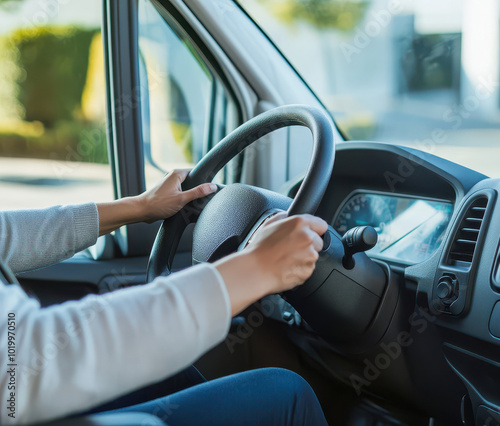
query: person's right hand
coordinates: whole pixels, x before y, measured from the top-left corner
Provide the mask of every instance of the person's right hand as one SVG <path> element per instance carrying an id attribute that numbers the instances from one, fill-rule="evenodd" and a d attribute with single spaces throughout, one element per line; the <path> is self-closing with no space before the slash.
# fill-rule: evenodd
<path id="1" fill-rule="evenodd" d="M 284 219 L 280 216 L 273 218 L 265 224 L 252 236 L 250 244 L 243 250 L 217 261 L 214 265 L 221 275 L 228 291 L 233 316 L 264 296 L 289 290 L 302 283 L 310 277 L 314 270 L 318 257 L 318 253 L 322 248 L 323 242 L 320 236 L 326 232 L 328 225 L 322 219 L 309 215 L 299 215 Z"/>
<path id="2" fill-rule="evenodd" d="M 312 274 L 319 256 L 318 252 L 323 248 L 323 241 L 321 237 L 329 227 L 325 221 L 312 215 L 304 214 L 283 219 L 283 215 L 278 215 L 260 227 L 252 238 L 247 250 L 252 251 L 257 258 L 260 271 L 269 283 L 270 294 L 289 290 L 305 282 Z"/>

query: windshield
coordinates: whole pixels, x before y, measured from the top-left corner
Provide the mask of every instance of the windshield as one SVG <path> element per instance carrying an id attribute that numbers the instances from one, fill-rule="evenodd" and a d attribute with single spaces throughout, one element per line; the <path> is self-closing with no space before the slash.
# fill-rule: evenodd
<path id="1" fill-rule="evenodd" d="M 492 177 L 500 177 L 500 0 L 371 0 L 240 0 L 239 3 L 262 28 L 301 75 L 332 114 L 338 126 L 347 139 L 380 141 L 409 146 L 446 158 Z"/>

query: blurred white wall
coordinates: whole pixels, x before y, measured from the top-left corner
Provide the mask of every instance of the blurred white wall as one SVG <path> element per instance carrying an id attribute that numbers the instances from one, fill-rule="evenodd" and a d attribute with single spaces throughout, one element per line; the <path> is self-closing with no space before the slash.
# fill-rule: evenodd
<path id="1" fill-rule="evenodd" d="M 474 0 L 464 0 L 464 7 L 462 31 L 462 64 L 461 87 L 461 100 L 464 107 L 478 112 L 487 117 L 498 115 L 500 108 L 500 93 L 499 88 L 500 66 L 500 0 L 483 0 L 479 2 Z"/>

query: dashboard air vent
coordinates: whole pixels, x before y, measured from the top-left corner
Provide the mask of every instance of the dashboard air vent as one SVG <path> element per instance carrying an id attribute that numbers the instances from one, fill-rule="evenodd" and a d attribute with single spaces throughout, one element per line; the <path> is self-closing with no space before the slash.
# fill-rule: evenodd
<path id="1" fill-rule="evenodd" d="M 469 207 L 463 217 L 458 230 L 455 236 L 448 258 L 448 265 L 460 265 L 469 264 L 472 262 L 478 239 L 482 223 L 485 215 L 488 199 L 486 196 L 481 196 L 474 200 Z"/>

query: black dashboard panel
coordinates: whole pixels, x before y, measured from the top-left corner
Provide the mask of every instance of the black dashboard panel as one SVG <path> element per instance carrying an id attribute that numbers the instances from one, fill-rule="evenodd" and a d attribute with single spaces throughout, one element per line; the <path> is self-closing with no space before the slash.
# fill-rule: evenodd
<path id="1" fill-rule="evenodd" d="M 500 248 L 500 180 L 488 178 L 481 174 L 429 154 L 406 148 L 384 144 L 349 142 L 338 145 L 336 161 L 330 184 L 318 214 L 331 222 L 339 219 L 339 210 L 356 191 L 402 197 L 407 196 L 422 200 L 439 200 L 453 205 L 453 214 L 442 236 L 442 243 L 428 259 L 414 265 L 406 259 L 400 259 L 393 265 L 404 269 L 405 282 L 413 282 L 416 286 L 415 299 L 417 303 L 415 312 L 424 312 L 427 326 L 438 331 L 439 336 L 427 342 L 439 349 L 451 368 L 464 384 L 472 404 L 476 424 L 481 417 L 480 410 L 497 410 L 500 405 L 500 333 Z M 408 352 L 408 357 L 418 377 L 417 381 L 433 381 L 432 377 L 445 374 L 445 368 L 438 363 L 436 355 L 431 357 L 425 352 L 431 350 L 427 344 L 427 349 L 414 347 Z M 431 394 L 428 382 L 421 387 Z M 448 293 L 442 289 L 451 284 Z M 439 395 L 442 401 L 449 396 Z"/>
<path id="2" fill-rule="evenodd" d="M 414 405 L 445 419 L 453 419 L 448 424 L 459 424 L 460 401 L 465 394 L 472 404 L 474 420 L 469 424 L 477 424 L 483 412 L 500 411 L 500 287 L 500 179 L 491 179 L 479 173 L 430 154 L 409 148 L 374 142 L 346 142 L 337 144 L 336 159 L 332 177 L 317 214 L 332 224 L 340 234 L 353 225 L 361 225 L 374 220 L 370 225 L 380 226 L 382 219 L 394 216 L 394 212 L 403 211 L 411 205 L 411 199 L 438 203 L 437 207 L 447 214 L 445 229 L 437 232 L 439 236 L 430 255 L 412 262 L 410 258 L 390 257 L 382 258 L 401 279 L 399 299 L 391 324 L 378 346 L 364 354 L 366 360 L 376 360 L 383 346 L 391 345 L 403 331 L 411 334 L 414 343 L 404 351 L 405 355 L 393 363 L 382 380 L 370 384 L 369 390 L 378 396 L 398 398 L 403 401 L 405 393 Z M 330 348 L 329 361 L 315 359 L 336 376 L 350 378 L 361 366 L 339 354 L 338 348 Z M 396 203 L 394 208 L 379 205 L 378 217 L 371 217 L 373 208 L 366 208 L 356 196 L 366 197 L 374 194 Z M 354 209 L 357 203 L 361 212 L 357 217 L 341 215 Z"/>
<path id="3" fill-rule="evenodd" d="M 500 407 L 500 336 L 496 336 L 500 317 L 497 311 L 500 300 L 500 294 L 495 278 L 499 260 L 498 250 L 500 237 L 500 208 L 499 203 L 500 179 L 487 179 L 480 182 L 471 189 L 460 205 L 446 237 L 447 242 L 429 261 L 406 268 L 406 277 L 418 283 L 417 294 L 417 301 L 420 308 L 429 310 L 435 318 L 435 323 L 441 333 L 444 344 L 444 352 L 448 362 L 467 387 L 474 406 Z M 481 200 L 485 201 L 478 205 L 484 210 L 478 230 L 474 249 L 470 251 L 470 257 L 459 262 L 448 261 L 456 240 L 462 236 L 464 224 L 470 216 L 472 208 Z M 453 274 L 458 282 L 458 293 L 456 298 L 447 309 L 437 291 L 444 274 Z"/>

